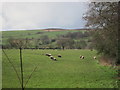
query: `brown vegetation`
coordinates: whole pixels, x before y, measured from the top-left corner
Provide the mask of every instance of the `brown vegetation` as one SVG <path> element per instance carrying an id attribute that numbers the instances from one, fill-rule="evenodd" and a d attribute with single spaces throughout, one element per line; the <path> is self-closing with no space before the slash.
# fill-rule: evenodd
<path id="1" fill-rule="evenodd" d="M 94 29 L 44 29 L 44 31 L 49 31 L 47 32 L 51 31 L 49 32 L 58 31 L 78 31 L 82 30 L 89 31 Z"/>
<path id="2" fill-rule="evenodd" d="M 107 57 L 103 56 L 105 57 L 101 57 L 99 60 L 99 62 L 101 65 L 108 66 L 112 66 L 116 65 L 116 60 L 113 58 Z"/>
<path id="3" fill-rule="evenodd" d="M 49 31 L 47 32 L 51 31 L 49 32 L 54 31 L 64 31 L 62 30 L 43 30 L 45 31 Z"/>

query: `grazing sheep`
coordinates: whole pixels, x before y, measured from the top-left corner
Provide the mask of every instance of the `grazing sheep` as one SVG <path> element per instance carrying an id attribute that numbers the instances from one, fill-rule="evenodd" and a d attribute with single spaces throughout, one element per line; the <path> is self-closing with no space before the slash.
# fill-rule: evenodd
<path id="1" fill-rule="evenodd" d="M 47 56 L 48 56 L 48 53 L 44 54 Z"/>
<path id="2" fill-rule="evenodd" d="M 55 61 L 57 61 L 56 58 L 55 58 L 52 56 L 50 56 L 50 60 L 51 59 Z"/>
<path id="3" fill-rule="evenodd" d="M 59 53 L 58 56 L 59 57 L 61 58 L 62 57 Z"/>
<path id="4" fill-rule="evenodd" d="M 48 54 L 48 56 L 51 56 L 51 54 Z"/>
<path id="5" fill-rule="evenodd" d="M 55 57 L 51 56 L 50 55 L 50 59 L 53 59 Z"/>
<path id="6" fill-rule="evenodd" d="M 86 58 L 84 56 L 80 56 L 81 60 L 82 59 Z"/>
<path id="7" fill-rule="evenodd" d="M 57 59 L 55 58 L 52 60 L 57 61 Z"/>
<path id="8" fill-rule="evenodd" d="M 82 56 L 81 59 L 84 59 L 86 57 Z"/>
<path id="9" fill-rule="evenodd" d="M 48 53 L 44 54 L 47 56 L 51 56 L 52 55 Z"/>
<path id="10" fill-rule="evenodd" d="M 83 55 L 80 55 L 80 59 L 82 56 Z"/>
<path id="11" fill-rule="evenodd" d="M 96 56 L 92 57 L 95 59 L 96 59 Z"/>

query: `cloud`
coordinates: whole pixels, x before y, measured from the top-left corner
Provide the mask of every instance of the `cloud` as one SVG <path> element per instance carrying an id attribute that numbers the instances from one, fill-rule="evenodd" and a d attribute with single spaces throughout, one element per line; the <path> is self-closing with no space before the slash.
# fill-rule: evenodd
<path id="1" fill-rule="evenodd" d="M 31 2 L 21 2 L 17 3 L 13 2 L 6 2 L 8 3 L 3 3 L 3 11 L 2 18 L 4 22 L 3 23 L 3 29 L 25 29 L 42 28 L 53 27 L 70 28 L 74 28 L 83 27 L 85 23 L 85 22 L 82 18 L 83 13 L 85 13 L 87 9 L 87 3 L 75 2 L 38 2 L 40 3 L 35 2 L 29 3 Z"/>
<path id="2" fill-rule="evenodd" d="M 1 0 L 1 2 L 88 2 L 93 0 Z M 99 0 L 99 1 L 100 1 L 101 0 Z M 114 0 L 112 0 L 112 1 L 113 1 Z M 116 0 L 116 1 L 117 1 L 118 0 Z M 103 1 L 102 0 L 102 2 L 103 2 Z"/>

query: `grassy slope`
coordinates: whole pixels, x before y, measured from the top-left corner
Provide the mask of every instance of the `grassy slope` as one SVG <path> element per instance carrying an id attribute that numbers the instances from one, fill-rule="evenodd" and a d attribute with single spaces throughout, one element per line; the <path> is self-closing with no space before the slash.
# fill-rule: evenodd
<path id="1" fill-rule="evenodd" d="M 2 31 L 2 36 L 3 44 L 6 44 L 7 43 L 7 39 L 11 37 L 16 38 L 24 38 L 22 39 L 29 38 L 40 38 L 40 36 L 45 35 L 50 36 L 48 37 L 53 38 L 57 36 L 57 35 L 61 35 L 65 34 L 69 32 L 84 32 L 84 30 L 78 31 L 70 30 L 72 31 L 65 30 L 61 31 L 57 31 L 51 32 L 40 30 L 28 30 L 26 31 Z M 39 32 L 43 32 L 40 34 L 36 34 Z"/>
<path id="2" fill-rule="evenodd" d="M 116 72 L 112 69 L 108 67 L 98 65 L 96 60 L 93 60 L 92 56 L 96 55 L 96 51 L 82 50 L 67 50 L 63 51 L 59 50 L 23 50 L 23 59 L 25 82 L 28 76 L 36 65 L 39 64 L 39 65 L 37 69 L 34 73 L 27 86 L 27 88 L 112 88 L 116 87 L 115 83 L 115 79 L 112 78 L 114 77 Z M 6 58 L 3 53 L 3 56 L 3 80 L 3 87 L 5 88 L 12 87 L 16 88 L 20 87 L 16 76 L 15 73 L 6 59 Z M 19 55 L 18 50 L 5 50 L 8 55 L 12 61 L 15 65 L 18 71 L 20 70 L 19 65 L 20 67 L 19 60 Z M 44 53 L 50 53 L 58 59 L 58 61 L 52 61 L 47 57 L 43 55 L 40 55 Z M 84 60 L 80 60 L 79 55 L 84 55 L 85 57 L 85 59 Z M 57 58 L 56 54 L 61 54 L 62 56 L 62 58 Z"/>

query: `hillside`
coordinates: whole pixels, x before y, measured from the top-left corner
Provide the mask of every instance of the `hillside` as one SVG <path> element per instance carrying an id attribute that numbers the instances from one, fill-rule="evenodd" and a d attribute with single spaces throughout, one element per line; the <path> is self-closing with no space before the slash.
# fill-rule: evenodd
<path id="1" fill-rule="evenodd" d="M 3 43 L 2 41 L 1 45 L 7 45 L 8 43 L 8 39 L 12 38 L 13 39 L 23 39 L 23 40 L 27 38 L 27 39 L 32 40 L 37 40 L 44 36 L 47 36 L 50 40 L 58 38 L 60 36 L 61 36 L 73 33 L 82 33 L 87 32 L 90 30 L 86 30 L 74 29 L 76 30 L 68 29 L 57 29 L 53 28 L 55 29 L 49 28 L 48 29 L 38 30 L 26 30 L 22 31 L 24 30 L 18 31 L 2 31 L 2 39 Z M 80 38 L 86 40 L 89 38 L 87 37 L 83 38 Z M 57 42 L 53 42 L 51 43 L 52 45 L 56 43 Z M 75 38 L 74 40 L 76 40 Z"/>
<path id="2" fill-rule="evenodd" d="M 92 52 L 89 50 L 23 50 L 23 58 L 24 78 L 24 85 L 28 79 L 29 76 L 35 67 L 38 65 L 37 69 L 35 70 L 26 86 L 26 88 L 72 88 L 92 88 L 117 88 L 117 80 L 115 79 L 116 75 L 115 69 L 113 69 L 109 67 L 102 66 L 98 64 L 98 59 L 94 60 L 93 57 L 97 55 L 95 50 L 92 51 Z M 11 66 L 7 60 L 7 59 L 3 53 L 2 59 L 3 58 L 2 63 L 3 61 L 2 75 L 3 73 L 2 80 L 3 80 L 2 85 L 3 88 L 20 88 L 20 85 L 17 77 L 16 74 Z M 5 51 L 15 66 L 20 76 L 20 65 L 18 57 L 19 57 L 19 50 L 15 49 L 9 49 L 5 50 Z M 51 53 L 57 60 L 58 61 L 53 61 L 48 57 L 44 55 L 46 53 Z M 85 59 L 83 60 L 79 58 L 80 55 L 84 55 L 85 57 Z M 62 55 L 62 58 L 57 57 L 58 53 Z"/>

